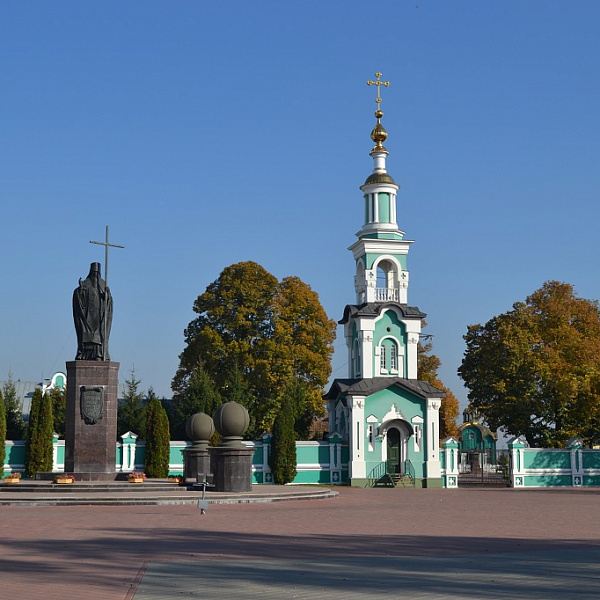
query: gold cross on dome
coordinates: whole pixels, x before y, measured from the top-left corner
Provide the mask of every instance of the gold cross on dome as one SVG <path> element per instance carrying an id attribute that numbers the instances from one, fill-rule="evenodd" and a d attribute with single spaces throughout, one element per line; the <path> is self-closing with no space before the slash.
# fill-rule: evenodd
<path id="1" fill-rule="evenodd" d="M 380 72 L 376 72 L 375 75 L 378 79 L 376 81 L 370 80 L 367 81 L 367 85 L 371 86 L 372 85 L 377 85 L 377 99 L 376 97 L 377 108 L 378 112 L 380 109 L 380 105 L 382 100 L 380 94 L 380 86 L 389 87 L 390 83 L 388 80 L 384 82 L 380 80 L 382 73 Z"/>

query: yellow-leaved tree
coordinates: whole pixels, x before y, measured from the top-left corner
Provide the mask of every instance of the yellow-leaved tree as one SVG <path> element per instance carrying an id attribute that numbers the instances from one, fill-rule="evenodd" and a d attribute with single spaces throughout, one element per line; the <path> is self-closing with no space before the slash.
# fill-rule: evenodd
<path id="1" fill-rule="evenodd" d="M 321 395 L 329 377 L 336 323 L 328 318 L 315 292 L 297 277 L 287 277 L 280 282 L 257 263 L 249 261 L 227 266 L 218 277 L 194 303 L 194 310 L 199 316 L 190 322 L 185 331 L 186 346 L 180 356 L 180 365 L 172 383 L 175 405 L 185 398 L 198 370 L 202 370 L 210 379 L 223 401 L 234 400 L 245 405 L 252 421 L 246 436 L 255 437 L 270 430 L 287 394 L 293 392 L 296 399 L 293 403 L 296 435 L 301 439 L 305 437 L 313 417 L 323 414 Z"/>

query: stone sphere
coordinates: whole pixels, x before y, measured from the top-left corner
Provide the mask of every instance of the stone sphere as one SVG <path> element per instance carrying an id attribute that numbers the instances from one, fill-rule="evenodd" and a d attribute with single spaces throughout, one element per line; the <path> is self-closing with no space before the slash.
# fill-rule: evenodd
<path id="1" fill-rule="evenodd" d="M 215 413 L 214 418 L 214 423 L 217 430 L 223 437 L 240 437 L 245 433 L 249 426 L 250 421 L 248 412 L 246 408 L 237 402 L 231 401 L 220 406 Z"/>
<path id="2" fill-rule="evenodd" d="M 215 425 L 212 418 L 204 413 L 200 412 L 192 415 L 186 422 L 186 433 L 191 441 L 209 441 L 215 432 Z"/>

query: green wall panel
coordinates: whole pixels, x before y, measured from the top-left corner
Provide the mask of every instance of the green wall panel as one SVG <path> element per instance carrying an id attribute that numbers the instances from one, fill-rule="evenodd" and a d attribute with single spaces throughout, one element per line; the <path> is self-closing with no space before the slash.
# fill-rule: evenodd
<path id="1" fill-rule="evenodd" d="M 526 475 L 524 478 L 525 487 L 559 487 L 572 486 L 572 479 L 571 475 L 547 474 L 541 475 Z"/>
<path id="2" fill-rule="evenodd" d="M 381 192 L 378 195 L 378 207 L 379 215 L 378 215 L 380 223 L 388 223 L 391 221 L 390 208 L 390 194 Z"/>
<path id="3" fill-rule="evenodd" d="M 571 469 L 571 464 L 570 451 L 566 450 L 545 450 L 529 449 L 523 451 L 523 469 Z"/>
<path id="4" fill-rule="evenodd" d="M 582 452 L 582 463 L 584 469 L 600 469 L 600 450 L 588 450 Z"/>

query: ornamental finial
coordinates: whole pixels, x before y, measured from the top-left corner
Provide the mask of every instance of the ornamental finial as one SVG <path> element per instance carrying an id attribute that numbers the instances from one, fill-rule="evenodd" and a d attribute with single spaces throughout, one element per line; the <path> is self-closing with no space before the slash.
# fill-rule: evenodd
<path id="1" fill-rule="evenodd" d="M 366 84 L 370 86 L 373 85 L 377 86 L 377 95 L 376 100 L 377 106 L 376 117 L 378 112 L 381 112 L 380 107 L 382 101 L 380 93 L 380 86 L 389 87 L 390 83 L 389 81 L 382 82 L 380 79 L 382 75 L 381 71 L 375 73 L 376 81 L 368 80 Z"/>
<path id="2" fill-rule="evenodd" d="M 382 72 L 376 72 L 375 74 L 376 80 L 368 80 L 366 85 L 373 85 L 377 86 L 377 98 L 376 96 L 377 109 L 375 112 L 375 116 L 377 119 L 377 124 L 371 133 L 371 138 L 376 144 L 372 151 L 383 151 L 387 152 L 382 143 L 387 139 L 388 134 L 381 123 L 381 118 L 383 114 L 380 107 L 382 101 L 380 91 L 381 86 L 389 87 L 390 83 L 389 81 L 381 81 Z"/>

